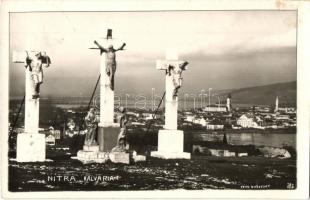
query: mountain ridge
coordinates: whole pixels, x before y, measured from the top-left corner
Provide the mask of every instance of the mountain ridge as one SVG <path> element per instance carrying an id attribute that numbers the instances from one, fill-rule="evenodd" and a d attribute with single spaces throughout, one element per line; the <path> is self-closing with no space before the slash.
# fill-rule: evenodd
<path id="1" fill-rule="evenodd" d="M 232 97 L 232 102 L 239 103 L 245 103 L 261 105 L 275 105 L 275 100 L 278 95 L 279 99 L 279 106 L 296 106 L 297 84 L 295 80 L 290 82 L 284 82 L 265 85 L 249 87 L 234 89 L 221 90 L 217 91 L 221 97 L 226 98 L 229 93 Z"/>

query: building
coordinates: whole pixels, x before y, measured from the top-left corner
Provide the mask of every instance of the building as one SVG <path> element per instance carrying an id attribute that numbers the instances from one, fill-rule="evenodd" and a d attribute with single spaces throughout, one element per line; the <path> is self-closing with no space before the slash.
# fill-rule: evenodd
<path id="1" fill-rule="evenodd" d="M 218 107 L 206 107 L 205 106 L 204 111 L 209 112 L 226 112 L 227 108 L 226 110 L 226 107 L 222 107 L 216 106 Z"/>
<path id="2" fill-rule="evenodd" d="M 287 115 L 277 115 L 275 118 L 278 120 L 288 120 L 291 118 Z"/>
<path id="3" fill-rule="evenodd" d="M 283 108 L 278 108 L 278 111 L 281 111 L 289 114 L 293 114 L 296 113 L 296 109 L 293 107 L 285 107 Z"/>
<path id="4" fill-rule="evenodd" d="M 256 117 L 256 118 L 246 114 L 243 114 L 242 116 L 238 118 L 237 123 L 237 125 L 239 125 L 244 128 L 252 128 L 263 129 L 265 128 L 261 126 L 263 122 L 263 120 L 262 120 L 258 117 Z"/>
<path id="5" fill-rule="evenodd" d="M 61 135 L 60 137 L 61 133 L 61 131 L 59 130 L 50 130 L 50 134 L 54 136 L 56 140 L 57 139 L 60 139 Z"/>
<path id="6" fill-rule="evenodd" d="M 131 112 L 133 111 L 129 111 L 125 114 L 134 116 L 136 117 L 139 117 L 139 113 Z"/>
<path id="7" fill-rule="evenodd" d="M 191 115 L 187 115 L 185 119 L 185 121 L 190 122 L 194 122 L 195 118 L 195 116 Z"/>
<path id="8" fill-rule="evenodd" d="M 160 117 L 160 115 L 155 114 L 157 115 L 155 115 L 151 113 L 142 113 L 142 117 L 143 116 L 145 120 L 153 120 L 153 116 L 154 118 L 155 119 L 161 118 Z"/>
<path id="9" fill-rule="evenodd" d="M 51 145 L 51 146 L 55 145 L 55 137 L 53 135 L 49 135 L 45 138 L 46 144 L 47 145 Z"/>
<path id="10" fill-rule="evenodd" d="M 224 125 L 219 125 L 207 124 L 206 127 L 206 129 L 211 130 L 217 130 L 224 129 Z"/>
<path id="11" fill-rule="evenodd" d="M 232 107 L 231 102 L 231 95 L 229 92 L 226 102 L 226 106 L 227 112 L 231 112 Z"/>
<path id="12" fill-rule="evenodd" d="M 203 125 L 201 126 L 206 126 L 207 125 L 207 121 L 203 118 L 197 118 L 195 119 L 194 119 L 193 123 Z"/>
<path id="13" fill-rule="evenodd" d="M 277 95 L 275 103 L 275 108 L 274 112 L 278 112 L 279 110 L 279 99 Z"/>

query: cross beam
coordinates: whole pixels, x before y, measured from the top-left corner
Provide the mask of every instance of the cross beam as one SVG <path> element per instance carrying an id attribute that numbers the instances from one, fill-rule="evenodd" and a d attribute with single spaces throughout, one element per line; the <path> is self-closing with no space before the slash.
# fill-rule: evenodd
<path id="1" fill-rule="evenodd" d="M 174 68 L 178 68 L 175 70 L 179 70 L 179 69 L 183 71 L 187 69 L 188 62 L 181 60 L 178 59 L 178 53 L 173 49 L 168 49 L 166 52 L 166 59 L 164 60 L 157 60 L 156 63 L 156 69 L 161 70 L 166 70 L 170 67 Z"/>

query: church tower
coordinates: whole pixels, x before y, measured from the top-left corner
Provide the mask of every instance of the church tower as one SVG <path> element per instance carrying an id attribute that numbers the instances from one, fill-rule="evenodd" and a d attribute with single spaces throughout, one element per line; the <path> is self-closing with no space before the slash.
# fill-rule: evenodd
<path id="1" fill-rule="evenodd" d="M 275 103 L 275 108 L 274 112 L 278 112 L 279 108 L 278 105 L 279 107 L 279 99 L 277 95 Z"/>
<path id="2" fill-rule="evenodd" d="M 227 112 L 231 112 L 232 107 L 231 104 L 231 94 L 229 93 L 227 97 L 226 105 L 227 111 Z"/>

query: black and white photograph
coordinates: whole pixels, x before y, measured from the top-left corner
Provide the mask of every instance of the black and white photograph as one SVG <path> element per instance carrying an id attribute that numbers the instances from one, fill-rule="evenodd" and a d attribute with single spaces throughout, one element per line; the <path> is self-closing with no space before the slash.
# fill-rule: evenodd
<path id="1" fill-rule="evenodd" d="M 297 159 L 300 153 L 297 141 L 299 125 L 298 105 L 298 11 L 293 9 L 263 10 L 191 10 L 172 10 L 43 11 L 10 12 L 8 32 L 8 120 L 7 147 L 7 188 L 10 193 L 54 192 L 159 191 L 222 191 L 237 190 L 241 193 L 248 191 L 293 191 L 299 188 Z"/>

